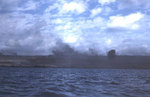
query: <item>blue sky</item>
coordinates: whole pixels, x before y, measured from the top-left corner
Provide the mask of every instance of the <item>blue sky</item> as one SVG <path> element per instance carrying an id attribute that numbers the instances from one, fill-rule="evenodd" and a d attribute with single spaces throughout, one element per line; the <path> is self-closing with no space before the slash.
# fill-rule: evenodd
<path id="1" fill-rule="evenodd" d="M 105 55 L 109 50 L 114 49 L 116 50 L 118 54 L 133 55 L 150 55 L 150 1 L 148 0 L 0 0 L 0 34 L 0 50 L 4 50 L 16 52 L 19 54 L 50 54 L 52 49 L 54 49 L 57 45 L 58 41 L 63 41 L 61 42 L 66 43 L 77 51 L 84 53 L 89 51 L 89 49 L 93 49 L 101 55 Z"/>

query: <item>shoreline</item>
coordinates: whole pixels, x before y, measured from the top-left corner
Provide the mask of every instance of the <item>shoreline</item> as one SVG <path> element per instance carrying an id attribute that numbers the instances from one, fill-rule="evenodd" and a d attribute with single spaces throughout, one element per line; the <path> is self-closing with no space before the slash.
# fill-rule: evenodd
<path id="1" fill-rule="evenodd" d="M 51 68 L 90 68 L 115 69 L 150 69 L 150 56 L 116 56 L 115 58 L 111 59 L 110 59 L 106 56 L 8 56 L 4 55 L 6 56 L 0 56 L 0 67 L 34 67 Z"/>

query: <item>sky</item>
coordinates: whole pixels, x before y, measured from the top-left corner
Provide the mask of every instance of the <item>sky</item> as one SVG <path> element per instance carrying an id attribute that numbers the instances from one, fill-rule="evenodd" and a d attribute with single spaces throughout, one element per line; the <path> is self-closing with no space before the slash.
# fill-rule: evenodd
<path id="1" fill-rule="evenodd" d="M 106 55 L 107 52 L 112 49 L 115 49 L 118 55 L 150 55 L 150 0 L 0 0 L 0 52 L 14 52 L 18 54 L 25 55 L 47 55 L 52 53 L 51 51 L 57 46 L 63 43 L 67 44 L 75 50 L 82 53 L 89 52 L 89 48 L 95 51 L 100 55 Z"/>

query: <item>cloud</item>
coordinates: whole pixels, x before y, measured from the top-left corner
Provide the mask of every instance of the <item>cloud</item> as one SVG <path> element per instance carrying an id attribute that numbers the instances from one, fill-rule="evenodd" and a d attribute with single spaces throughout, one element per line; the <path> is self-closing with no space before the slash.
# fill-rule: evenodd
<path id="1" fill-rule="evenodd" d="M 102 12 L 102 8 L 94 8 L 96 9 L 92 9 L 91 12 L 90 18 L 91 17 L 93 17 L 97 15 Z"/>
<path id="2" fill-rule="evenodd" d="M 92 19 L 82 20 L 77 21 L 77 26 L 81 27 L 79 28 L 82 29 L 91 29 L 96 27 L 101 28 L 105 27 L 105 19 L 101 17 L 96 17 Z"/>
<path id="3" fill-rule="evenodd" d="M 66 3 L 64 4 L 62 8 L 62 12 L 64 13 L 68 13 L 68 12 L 80 14 L 84 12 L 85 12 L 86 8 L 86 7 L 83 3 L 79 2 L 78 3 L 73 1 L 74 2 Z"/>
<path id="4" fill-rule="evenodd" d="M 15 52 L 19 54 L 31 55 L 33 54 L 43 54 L 45 51 L 46 50 L 42 48 L 45 44 L 42 42 L 45 41 L 41 38 L 43 37 L 40 29 L 44 26 L 43 22 L 38 19 L 38 16 L 32 16 L 34 15 L 19 13 L 21 14 L 4 14 L 0 15 L 0 23 L 1 21 L 0 27 L 1 31 L 0 32 L 1 36 L 0 37 L 0 46 L 1 44 L 0 50 L 5 50 L 11 52 Z M 36 19 L 36 23 L 35 21 Z M 41 52 L 42 50 L 42 53 Z"/>
<path id="5" fill-rule="evenodd" d="M 47 13 L 49 13 L 53 10 L 57 9 L 61 10 L 60 5 L 57 3 L 54 4 L 49 6 L 45 9 L 46 14 Z"/>
<path id="6" fill-rule="evenodd" d="M 22 11 L 35 10 L 39 5 L 39 3 L 34 1 L 35 0 L 28 0 L 25 2 L 24 3 L 19 0 L 1 0 L 0 3 L 0 13 L 6 13 L 15 12 Z"/>
<path id="7" fill-rule="evenodd" d="M 99 3 L 103 5 L 112 3 L 116 1 L 117 0 L 98 0 Z"/>
<path id="8" fill-rule="evenodd" d="M 54 0 L 56 1 L 50 0 L 27 0 L 26 2 L 17 0 L 0 0 L 0 27 L 1 31 L 0 32 L 1 36 L 0 37 L 0 50 L 4 50 L 17 52 L 19 54 L 47 54 L 51 53 L 52 48 L 58 45 L 56 41 L 60 41 L 65 43 L 72 47 L 76 50 L 80 52 L 88 52 L 90 47 L 96 51 L 100 54 L 105 54 L 111 49 L 116 49 L 119 54 L 134 54 L 132 50 L 137 48 L 137 50 L 143 50 L 137 53 L 141 54 L 142 51 L 146 51 L 147 54 L 149 54 L 150 36 L 149 32 L 150 28 L 150 16 L 147 9 L 145 8 L 149 8 L 149 4 L 148 0 L 87 0 Z M 128 10 L 129 7 L 133 10 Z"/>
<path id="9" fill-rule="evenodd" d="M 38 9 L 37 8 L 39 4 L 40 3 L 30 0 L 28 0 L 23 6 L 18 8 L 19 11 L 23 11 L 32 10 Z"/>
<path id="10" fill-rule="evenodd" d="M 18 6 L 19 0 L 0 0 L 0 13 L 6 13 L 14 11 L 17 7 Z"/>
<path id="11" fill-rule="evenodd" d="M 129 44 L 119 45 L 123 47 L 119 49 L 119 53 L 123 55 L 149 55 L 150 53 L 149 54 L 150 50 L 150 49 L 147 49 L 147 45 L 144 45 L 140 43 L 138 44 L 133 44 L 135 45 L 131 44 Z M 132 41 L 131 39 L 130 42 Z M 137 40 L 136 39 L 136 41 L 137 41 Z"/>
<path id="12" fill-rule="evenodd" d="M 107 25 L 109 26 L 107 27 L 121 27 L 129 29 L 138 29 L 140 25 L 139 26 L 137 22 L 140 20 L 140 19 L 144 17 L 144 14 L 140 13 L 135 13 L 125 16 L 119 16 L 121 15 L 114 16 L 110 16 L 110 18 L 108 19 L 110 19 Z"/>
<path id="13" fill-rule="evenodd" d="M 138 8 L 143 9 L 149 9 L 150 8 L 150 4 L 149 0 L 119 0 L 117 1 L 118 3 L 118 9 L 123 9 L 127 8 L 134 9 L 140 9 Z"/>
<path id="14" fill-rule="evenodd" d="M 108 6 L 107 6 L 103 8 L 102 14 L 106 16 L 110 15 L 113 11 L 114 12 L 115 11 Z"/>

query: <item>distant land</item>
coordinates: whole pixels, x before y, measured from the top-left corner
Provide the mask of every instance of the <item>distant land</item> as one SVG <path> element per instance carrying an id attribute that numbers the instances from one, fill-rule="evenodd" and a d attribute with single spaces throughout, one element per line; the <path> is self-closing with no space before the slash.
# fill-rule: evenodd
<path id="1" fill-rule="evenodd" d="M 93 49 L 89 49 L 89 53 L 80 53 L 76 51 L 69 46 L 67 45 L 63 45 L 60 49 L 60 47 L 52 51 L 53 54 L 52 55 L 44 56 L 32 56 L 18 55 L 15 53 L 8 53 L 1 52 L 0 55 L 0 66 L 4 66 L 21 67 L 42 67 L 61 68 L 101 68 L 124 69 L 150 69 L 150 56 L 133 56 L 121 55 L 117 55 L 115 50 L 111 49 L 113 50 L 108 51 L 106 56 L 98 55 Z"/>
<path id="2" fill-rule="evenodd" d="M 109 52 L 107 56 L 89 55 L 80 54 L 72 55 L 71 54 L 67 55 L 62 55 L 56 54 L 58 55 L 40 56 L 28 56 L 10 55 L 0 55 L 0 66 L 4 66 L 21 67 L 43 67 L 60 68 L 104 68 L 121 69 L 150 69 L 150 56 L 129 56 L 121 55 L 123 56 L 118 56 L 114 54 L 112 53 L 114 52 L 110 52 L 110 55 Z"/>

